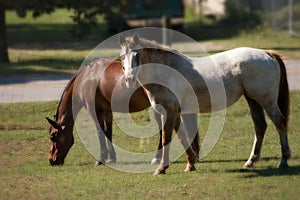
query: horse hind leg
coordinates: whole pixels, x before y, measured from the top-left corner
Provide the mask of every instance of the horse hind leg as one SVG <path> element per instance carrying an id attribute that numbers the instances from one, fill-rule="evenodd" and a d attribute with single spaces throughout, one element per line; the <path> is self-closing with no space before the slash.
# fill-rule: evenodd
<path id="1" fill-rule="evenodd" d="M 195 164 L 197 160 L 199 153 L 198 148 L 199 150 L 199 146 L 197 147 L 195 146 L 199 145 L 197 139 L 198 141 L 198 135 L 194 135 L 199 133 L 197 131 L 197 115 L 195 114 L 186 114 L 179 117 L 177 118 L 176 123 L 174 128 L 177 133 L 177 136 L 179 140 L 186 152 L 188 162 L 186 167 L 184 171 L 186 172 L 195 171 L 196 169 Z"/>
<path id="2" fill-rule="evenodd" d="M 281 113 L 279 108 L 275 102 L 274 104 L 268 105 L 265 109 L 272 122 L 273 122 L 279 134 L 280 141 L 281 147 L 282 158 L 280 163 L 279 163 L 278 167 L 282 168 L 283 167 L 288 167 L 288 163 L 287 161 L 291 156 L 291 151 L 288 142 L 287 129 L 287 125 L 283 116 Z"/>
<path id="3" fill-rule="evenodd" d="M 199 141 L 198 124 L 198 114 L 183 114 L 182 117 L 182 121 L 183 123 L 189 139 L 189 143 L 191 143 L 191 147 L 195 153 L 196 155 L 196 161 L 199 161 L 200 157 L 199 159 L 200 148 Z"/>
<path id="4" fill-rule="evenodd" d="M 244 164 L 243 168 L 247 168 L 252 167 L 254 163 L 258 161 L 260 157 L 261 149 L 263 140 L 267 126 L 264 115 L 263 108 L 254 100 L 245 95 L 245 97 L 250 108 L 251 116 L 254 124 L 255 132 L 255 136 L 253 145 L 252 150 L 250 154 L 250 156 L 246 163 Z"/>

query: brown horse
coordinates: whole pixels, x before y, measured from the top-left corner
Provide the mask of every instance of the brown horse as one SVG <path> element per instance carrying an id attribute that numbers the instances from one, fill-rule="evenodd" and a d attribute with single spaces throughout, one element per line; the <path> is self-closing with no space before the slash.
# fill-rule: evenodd
<path id="1" fill-rule="evenodd" d="M 100 146 L 100 157 L 95 164 L 105 164 L 108 160 L 116 162 L 116 154 L 112 142 L 112 130 L 113 112 L 139 112 L 151 106 L 148 99 L 141 87 L 133 91 L 125 87 L 125 80 L 121 62 L 104 58 L 100 58 L 86 65 L 79 70 L 68 83 L 61 97 L 54 120 L 46 118 L 51 125 L 49 131 L 51 144 L 50 148 L 49 161 L 51 165 L 63 165 L 65 157 L 72 146 L 74 142 L 73 131 L 74 123 L 77 115 L 81 108 L 85 107 L 96 124 Z M 119 94 L 114 96 L 114 102 L 124 104 L 124 99 L 129 97 L 129 108 L 125 109 L 117 106 L 112 112 L 111 104 L 113 92 Z M 158 149 L 155 157 L 152 162 L 161 160 L 162 139 L 160 138 Z M 199 155 L 198 133 L 192 142 L 192 147 L 196 154 Z M 197 115 L 192 114 L 185 117 L 197 123 Z M 160 114 L 154 114 L 161 130 Z M 106 137 L 109 142 L 106 142 Z"/>

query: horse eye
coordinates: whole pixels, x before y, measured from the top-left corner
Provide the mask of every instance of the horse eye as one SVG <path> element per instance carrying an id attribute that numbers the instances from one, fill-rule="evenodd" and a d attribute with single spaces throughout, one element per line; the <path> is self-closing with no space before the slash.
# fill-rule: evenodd
<path id="1" fill-rule="evenodd" d="M 121 56 L 120 54 L 120 59 L 123 60 L 125 59 L 125 55 L 123 53 Z"/>
<path id="2" fill-rule="evenodd" d="M 137 65 L 140 65 L 140 53 L 137 53 L 135 58 L 136 60 Z"/>
<path id="3" fill-rule="evenodd" d="M 125 67 L 123 66 L 122 65 L 122 70 L 125 71 Z"/>
<path id="4" fill-rule="evenodd" d="M 58 134 L 59 133 L 55 132 L 50 135 L 50 139 L 51 141 L 56 142 L 56 141 Z"/>

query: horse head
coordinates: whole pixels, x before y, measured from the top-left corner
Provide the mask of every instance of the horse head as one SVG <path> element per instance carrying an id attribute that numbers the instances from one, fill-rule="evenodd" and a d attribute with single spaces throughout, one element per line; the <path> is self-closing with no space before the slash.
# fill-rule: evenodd
<path id="1" fill-rule="evenodd" d="M 47 120 L 50 124 L 51 125 L 49 130 L 50 142 L 50 146 L 49 161 L 52 166 L 55 165 L 62 165 L 64 164 L 64 160 L 69 150 L 72 146 L 74 142 L 74 139 L 72 131 L 73 130 L 73 126 L 63 125 L 65 124 L 60 124 L 48 118 L 46 118 Z"/>
<path id="2" fill-rule="evenodd" d="M 141 47 L 139 43 L 139 36 L 135 33 L 134 36 L 125 38 L 123 35 L 119 35 L 119 42 L 121 46 L 121 50 L 120 57 L 122 62 L 124 74 L 125 76 L 126 85 L 127 87 L 131 87 L 136 85 L 136 78 L 138 74 L 138 67 L 141 63 L 141 57 L 140 53 Z"/>

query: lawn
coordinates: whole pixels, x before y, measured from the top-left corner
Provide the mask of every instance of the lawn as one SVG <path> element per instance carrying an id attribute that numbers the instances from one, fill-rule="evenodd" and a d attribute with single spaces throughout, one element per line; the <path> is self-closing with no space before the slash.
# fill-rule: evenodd
<path id="1" fill-rule="evenodd" d="M 300 179 L 300 161 L 299 140 L 300 125 L 299 121 L 300 115 L 300 91 L 292 91 L 291 96 L 291 110 L 289 130 L 289 139 L 293 157 L 289 160 L 290 168 L 286 169 L 277 169 L 276 166 L 280 160 L 280 148 L 278 135 L 273 125 L 267 120 L 269 127 L 266 134 L 262 151 L 262 158 L 253 169 L 241 170 L 242 165 L 248 159 L 253 140 L 253 127 L 246 102 L 243 98 L 228 110 L 224 128 L 216 146 L 209 154 L 196 165 L 197 171 L 190 173 L 184 173 L 185 161 L 184 155 L 169 167 L 166 175 L 153 177 L 151 172 L 134 174 L 118 171 L 106 166 L 94 166 L 95 159 L 86 150 L 75 131 L 75 143 L 67 157 L 64 166 L 56 167 L 49 166 L 47 155 L 49 148 L 48 125 L 45 119 L 46 116 L 51 116 L 55 113 L 57 102 L 24 103 L 8 104 L 0 104 L 1 121 L 0 128 L 0 148 L 1 152 L 0 175 L 0 196 L 6 199 L 130 199 L 240 199 L 248 198 L 255 199 L 296 199 L 299 195 Z M 123 133 L 115 126 L 113 137 L 118 145 L 127 146 L 131 143 L 127 140 L 117 140 Z M 199 128 L 202 138 L 209 121 L 209 115 L 201 115 Z M 148 112 L 143 111 L 132 117 L 138 121 L 144 121 Z M 155 150 L 157 140 L 149 143 Z"/>
<path id="2" fill-rule="evenodd" d="M 66 159 L 64 166 L 56 167 L 49 166 L 47 157 L 49 150 L 48 126 L 45 116 L 52 117 L 55 113 L 58 102 L 54 101 L 47 102 L 0 104 L 0 149 L 1 153 L 0 174 L 0 199 L 140 199 L 242 199 L 246 198 L 257 199 L 295 199 L 299 197 L 300 177 L 300 153 L 299 149 L 300 139 L 300 107 L 299 103 L 300 91 L 292 91 L 291 96 L 291 113 L 289 127 L 289 138 L 292 151 L 292 157 L 289 162 L 291 168 L 285 169 L 277 169 L 276 167 L 280 160 L 280 148 L 278 135 L 273 125 L 267 120 L 269 127 L 266 134 L 262 151 L 262 159 L 254 168 L 242 171 L 241 167 L 248 157 L 252 146 L 254 129 L 246 102 L 243 98 L 228 110 L 223 132 L 214 149 L 196 165 L 197 171 L 190 173 L 184 173 L 185 163 L 184 155 L 171 165 L 166 175 L 153 177 L 152 172 L 132 174 L 115 170 L 107 166 L 94 166 L 95 160 L 84 147 L 75 130 L 75 142 Z M 65 10 L 59 10 L 52 15 L 45 15 L 40 18 L 32 19 L 29 14 L 25 19 L 18 19 L 12 11 L 7 14 L 9 49 L 11 64 L 1 65 L 0 75 L 19 74 L 60 73 L 74 73 L 92 48 L 109 36 L 105 31 L 104 23 L 101 19 L 97 30 L 84 41 L 76 41 L 70 37 L 69 30 L 72 25 L 68 17 L 70 13 Z M 261 48 L 275 49 L 290 59 L 300 59 L 299 38 L 290 37 L 286 32 L 279 32 L 257 28 L 251 32 L 239 32 L 234 35 L 213 38 L 213 32 L 204 32 L 211 37 L 207 40 L 198 40 L 202 43 L 208 42 L 212 46 L 221 46 L 220 50 L 214 48 L 210 53 L 214 53 L 238 46 L 251 46 Z M 117 145 L 142 152 L 146 150 L 139 146 L 140 140 L 133 138 L 124 141 L 124 135 L 115 124 L 113 138 Z M 201 115 L 199 129 L 202 140 L 210 119 L 210 115 Z M 148 112 L 144 111 L 133 116 L 136 121 L 144 124 Z M 156 149 L 157 136 L 147 143 L 150 149 Z M 222 33 L 221 29 L 217 30 L 218 34 Z"/>

